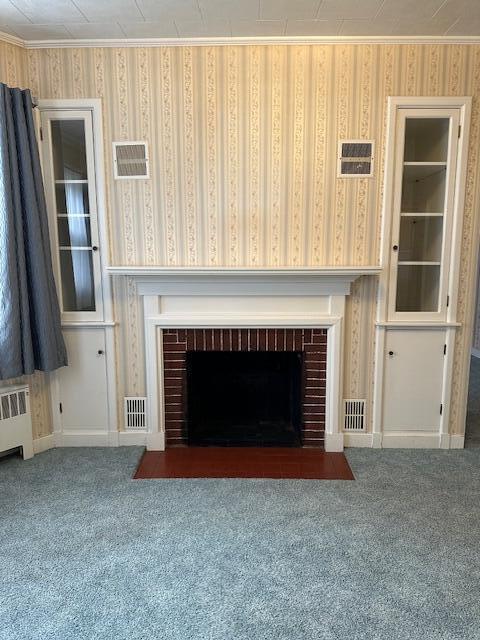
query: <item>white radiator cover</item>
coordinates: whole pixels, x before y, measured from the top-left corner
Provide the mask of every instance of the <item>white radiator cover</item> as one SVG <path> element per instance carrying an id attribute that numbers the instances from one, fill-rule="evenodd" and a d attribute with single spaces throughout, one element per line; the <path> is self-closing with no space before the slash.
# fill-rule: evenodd
<path id="1" fill-rule="evenodd" d="M 33 444 L 32 427 L 29 396 L 29 389 L 28 385 L 16 385 L 12 386 L 0 387 L 0 453 L 19 447 L 22 447 L 23 458 L 26 459 L 33 457 Z"/>

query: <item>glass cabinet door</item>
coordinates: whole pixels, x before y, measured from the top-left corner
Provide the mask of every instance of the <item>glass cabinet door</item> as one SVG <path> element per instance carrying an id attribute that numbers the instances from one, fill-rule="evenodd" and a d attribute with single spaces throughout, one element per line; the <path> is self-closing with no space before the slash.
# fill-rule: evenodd
<path id="1" fill-rule="evenodd" d="M 50 179 L 47 188 L 47 197 L 49 201 L 51 231 L 57 255 L 57 278 L 61 308 L 64 319 L 85 320 L 101 319 L 100 267 L 98 252 L 98 237 L 96 217 L 96 202 L 91 121 L 88 113 L 83 113 L 81 117 L 66 113 L 44 112 L 42 116 L 43 133 L 48 135 L 49 152 L 45 158 L 49 166 L 44 169 Z"/>
<path id="2" fill-rule="evenodd" d="M 451 215 L 455 162 L 453 133 L 455 125 L 455 117 L 447 113 L 437 116 L 406 113 L 400 123 L 400 148 L 398 157 L 397 176 L 398 192 L 395 213 L 392 267 L 394 271 L 392 315 L 398 317 L 402 314 L 441 314 L 444 307 L 443 286 L 445 279 L 445 238 Z"/>

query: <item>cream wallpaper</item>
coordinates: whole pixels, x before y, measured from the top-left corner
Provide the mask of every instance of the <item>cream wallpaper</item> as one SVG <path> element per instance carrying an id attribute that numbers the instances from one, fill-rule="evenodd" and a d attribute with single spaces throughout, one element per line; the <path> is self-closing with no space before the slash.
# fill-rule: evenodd
<path id="1" fill-rule="evenodd" d="M 50 49 L 26 51 L 28 84 L 36 96 L 47 98 L 101 97 L 104 105 L 105 166 L 112 264 L 207 265 L 364 265 L 378 263 L 379 255 L 386 113 L 386 98 L 390 95 L 474 95 L 461 267 L 459 317 L 464 326 L 458 333 L 452 406 L 452 432 L 459 432 L 466 394 L 461 382 L 466 371 L 473 314 L 474 265 L 478 240 L 478 150 L 480 142 L 480 46 L 468 45 L 337 45 Z M 344 397 L 366 397 L 371 418 L 376 280 L 364 277 L 356 283 L 347 306 Z M 132 282 L 115 283 L 115 305 L 119 326 L 117 341 L 119 396 L 141 394 L 144 389 L 140 314 Z M 151 162 L 150 181 L 113 181 L 110 143 L 115 140 L 148 140 Z M 342 138 L 374 139 L 376 144 L 375 175 L 369 179 L 336 179 L 337 141 Z"/>

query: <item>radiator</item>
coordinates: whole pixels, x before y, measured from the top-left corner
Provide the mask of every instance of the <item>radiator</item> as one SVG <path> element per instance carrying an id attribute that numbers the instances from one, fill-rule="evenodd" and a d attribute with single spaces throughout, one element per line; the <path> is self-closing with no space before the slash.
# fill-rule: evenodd
<path id="1" fill-rule="evenodd" d="M 21 447 L 24 460 L 33 456 L 33 448 L 32 427 L 29 397 L 29 387 L 24 385 L 14 385 L 16 386 L 0 387 L 0 454 L 9 450 Z"/>

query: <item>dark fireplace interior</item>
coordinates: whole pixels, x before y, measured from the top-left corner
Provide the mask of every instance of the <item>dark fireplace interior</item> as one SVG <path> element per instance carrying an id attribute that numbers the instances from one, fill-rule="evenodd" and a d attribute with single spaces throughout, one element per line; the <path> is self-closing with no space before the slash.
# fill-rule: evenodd
<path id="1" fill-rule="evenodd" d="M 277 446 L 292 447 L 301 446 L 302 408 L 302 382 L 303 352 L 251 352 L 189 351 L 187 355 L 187 442 L 193 446 Z"/>

